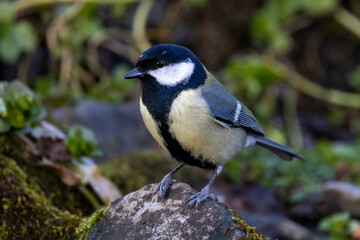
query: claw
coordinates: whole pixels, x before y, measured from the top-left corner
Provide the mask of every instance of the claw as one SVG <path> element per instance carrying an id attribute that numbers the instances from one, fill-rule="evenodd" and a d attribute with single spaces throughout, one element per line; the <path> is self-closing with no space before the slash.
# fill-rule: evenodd
<path id="1" fill-rule="evenodd" d="M 165 175 L 163 179 L 161 181 L 157 186 L 152 195 L 153 196 L 158 192 L 159 192 L 159 196 L 164 200 L 165 196 L 167 192 L 170 188 L 170 187 L 177 181 L 173 179 L 170 173 L 166 175 Z"/>
<path id="2" fill-rule="evenodd" d="M 200 203 L 204 201 L 205 199 L 210 198 L 216 201 L 218 201 L 217 196 L 211 193 L 209 193 L 210 188 L 208 187 L 210 186 L 206 186 L 199 192 L 189 197 L 186 202 L 186 207 L 193 207 L 195 204 L 196 208 Z"/>

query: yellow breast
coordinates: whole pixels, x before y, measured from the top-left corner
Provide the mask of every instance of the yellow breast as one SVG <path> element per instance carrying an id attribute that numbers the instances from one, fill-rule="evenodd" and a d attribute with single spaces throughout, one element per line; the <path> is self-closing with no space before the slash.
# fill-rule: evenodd
<path id="1" fill-rule="evenodd" d="M 155 121 L 150 114 L 147 108 L 143 103 L 141 97 L 140 100 L 140 111 L 145 124 L 145 125 L 150 133 L 153 137 L 160 145 L 164 150 L 167 150 L 164 143 L 162 138 L 159 134 L 159 130 L 157 125 Z"/>
<path id="2" fill-rule="evenodd" d="M 184 149 L 188 151 L 196 158 L 202 156 L 203 159 L 207 159 L 218 165 L 223 165 L 229 161 L 239 152 L 244 148 L 246 133 L 242 128 L 227 128 L 215 122 L 210 113 L 210 110 L 205 100 L 202 96 L 200 90 L 187 90 L 180 93 L 173 103 L 169 115 L 169 130 L 173 137 L 182 145 Z"/>

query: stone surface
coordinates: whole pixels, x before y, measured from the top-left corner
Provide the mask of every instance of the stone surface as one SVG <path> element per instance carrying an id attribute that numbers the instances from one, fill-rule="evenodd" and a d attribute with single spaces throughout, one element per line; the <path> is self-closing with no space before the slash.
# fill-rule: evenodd
<path id="1" fill-rule="evenodd" d="M 323 184 L 323 190 L 325 194 L 329 197 L 330 197 L 337 202 L 343 211 L 347 211 L 351 213 L 353 216 L 360 217 L 360 187 L 354 184 L 348 183 L 349 182 L 333 181 L 329 181 Z"/>
<path id="2" fill-rule="evenodd" d="M 286 217 L 278 214 L 270 213 L 263 213 L 245 212 L 241 211 L 239 214 L 249 225 L 255 226 L 258 231 L 272 239 L 293 240 L 307 240 L 316 238 L 308 229 Z"/>
<path id="3" fill-rule="evenodd" d="M 52 114 L 54 120 L 66 126 L 74 125 L 78 124 L 86 127 L 92 130 L 97 138 L 99 146 L 103 153 L 103 155 L 100 159 L 100 161 L 115 157 L 121 154 L 158 146 L 146 129 L 141 117 L 138 102 L 119 104 L 111 104 L 87 100 L 79 102 L 76 106 L 67 108 L 62 108 L 55 110 Z"/>
<path id="4" fill-rule="evenodd" d="M 93 229 L 88 238 L 89 239 L 105 240 L 126 239 L 132 240 L 137 239 L 234 239 L 242 237 L 241 239 L 266 239 L 245 223 L 243 220 L 221 203 L 208 199 L 206 200 L 196 208 L 185 208 L 184 204 L 187 198 L 197 192 L 188 185 L 183 183 L 176 183 L 172 187 L 164 201 L 156 195 L 152 196 L 153 191 L 157 185 L 148 185 L 137 191 L 129 194 L 124 197 L 113 202 L 108 211 L 104 219 L 97 225 Z"/>

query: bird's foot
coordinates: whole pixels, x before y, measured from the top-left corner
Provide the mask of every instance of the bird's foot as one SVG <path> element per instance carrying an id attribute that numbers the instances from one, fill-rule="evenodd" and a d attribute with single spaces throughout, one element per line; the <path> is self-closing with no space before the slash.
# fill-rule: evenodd
<path id="1" fill-rule="evenodd" d="M 155 190 L 154 191 L 152 196 L 153 196 L 158 192 L 159 192 L 159 196 L 164 200 L 166 193 L 170 188 L 170 187 L 177 181 L 172 178 L 172 174 L 170 173 L 166 175 L 165 175 L 163 179 L 161 181 L 157 186 Z"/>
<path id="2" fill-rule="evenodd" d="M 218 201 L 217 196 L 211 193 L 210 192 L 210 186 L 206 186 L 199 192 L 189 197 L 186 202 L 186 207 L 190 206 L 190 207 L 195 205 L 196 207 L 207 198 L 214 199 L 212 200 Z"/>

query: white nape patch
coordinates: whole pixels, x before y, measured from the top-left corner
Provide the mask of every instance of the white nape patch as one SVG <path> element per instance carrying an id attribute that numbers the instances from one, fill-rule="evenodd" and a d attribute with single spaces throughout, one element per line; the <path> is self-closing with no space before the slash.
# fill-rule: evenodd
<path id="1" fill-rule="evenodd" d="M 187 61 L 179 63 L 173 64 L 168 65 L 157 69 L 148 71 L 147 73 L 156 79 L 158 83 L 164 86 L 172 87 L 184 82 L 188 81 L 194 71 L 195 65 L 190 59 L 187 59 Z"/>
<path id="2" fill-rule="evenodd" d="M 240 103 L 238 102 L 237 101 L 237 106 L 234 116 L 234 122 L 237 122 L 239 118 L 241 109 L 242 108 Z"/>

